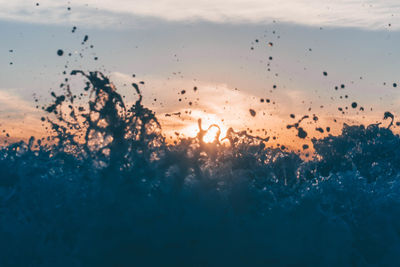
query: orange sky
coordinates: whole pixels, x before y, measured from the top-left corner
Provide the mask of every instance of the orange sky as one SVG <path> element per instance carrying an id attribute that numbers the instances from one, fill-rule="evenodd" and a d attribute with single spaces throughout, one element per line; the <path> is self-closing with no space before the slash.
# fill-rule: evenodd
<path id="1" fill-rule="evenodd" d="M 237 131 L 246 130 L 253 135 L 270 138 L 269 144 L 273 146 L 279 144 L 284 145 L 290 149 L 300 149 L 305 144 L 311 145 L 311 137 L 321 138 L 330 134 L 336 135 L 340 133 L 343 123 L 354 124 L 362 123 L 367 124 L 382 121 L 383 114 L 376 112 L 366 116 L 350 110 L 348 114 L 340 116 L 336 111 L 337 116 L 330 115 L 331 109 L 320 109 L 308 111 L 305 107 L 291 106 L 289 101 L 281 103 L 272 99 L 267 104 L 267 98 L 261 98 L 228 86 L 224 84 L 212 84 L 196 81 L 185 82 L 170 81 L 169 85 L 175 89 L 165 90 L 163 94 L 151 89 L 161 86 L 159 81 L 151 80 L 142 88 L 144 96 L 144 105 L 155 111 L 168 141 L 174 141 L 177 137 L 176 132 L 181 137 L 195 137 L 198 132 L 198 119 L 202 119 L 202 129 L 207 129 L 210 125 L 215 124 L 221 128 L 221 140 L 230 126 Z M 34 107 L 34 102 L 29 102 L 21 99 L 16 95 L 8 93 L 1 93 L 0 97 L 3 107 L 16 112 L 1 117 L 1 129 L 6 131 L 0 135 L 3 140 L 7 138 L 10 142 L 22 139 L 26 140 L 31 136 L 39 137 L 48 136 L 43 124 L 39 118 L 45 115 L 43 111 Z M 116 72 L 112 76 L 122 95 L 127 95 L 126 102 L 133 103 L 137 96 L 132 94 L 132 90 L 123 85 L 129 84 L 135 79 Z M 299 125 L 309 134 L 305 139 L 298 138 L 296 128 L 287 129 L 287 124 L 294 124 L 304 115 L 310 116 Z M 295 91 L 287 91 L 286 96 L 295 99 L 300 97 L 300 93 Z M 212 130 L 206 139 L 210 142 L 213 138 Z M 324 133 L 317 132 L 316 128 L 322 128 Z M 294 114 L 296 118 L 291 118 L 289 114 Z M 331 130 L 329 134 L 326 130 L 328 126 Z M 318 116 L 318 120 L 313 119 L 314 115 Z M 7 133 L 11 137 L 5 138 Z M 293 113 L 289 112 L 290 106 Z M 254 111 L 253 115 L 250 110 Z"/>

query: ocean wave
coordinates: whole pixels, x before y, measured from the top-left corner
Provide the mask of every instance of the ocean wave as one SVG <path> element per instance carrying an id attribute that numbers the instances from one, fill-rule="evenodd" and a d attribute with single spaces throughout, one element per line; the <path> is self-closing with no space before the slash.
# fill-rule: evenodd
<path id="1" fill-rule="evenodd" d="M 195 138 L 182 138 L 172 145 L 165 141 L 159 121 L 153 111 L 143 106 L 139 84 L 132 84 L 139 99 L 129 107 L 107 77 L 98 72 L 73 71 L 71 75 L 82 75 L 87 82 L 82 94 L 73 95 L 68 84 L 63 84 L 64 94 L 52 94 L 54 101 L 44 108 L 46 115 L 41 119 L 51 130 L 48 138 L 10 144 L 0 149 L 0 261 L 2 266 L 281 266 L 372 266 L 377 265 L 394 266 L 400 256 L 400 137 L 389 128 L 379 124 L 344 126 L 340 135 L 311 140 L 316 154 L 310 159 L 304 159 L 300 153 L 269 147 L 266 139 L 229 129 L 225 138 L 228 144 L 222 144 L 217 137 L 212 143 L 203 142 L 203 137 L 207 132 L 199 121 L 199 132 Z"/>

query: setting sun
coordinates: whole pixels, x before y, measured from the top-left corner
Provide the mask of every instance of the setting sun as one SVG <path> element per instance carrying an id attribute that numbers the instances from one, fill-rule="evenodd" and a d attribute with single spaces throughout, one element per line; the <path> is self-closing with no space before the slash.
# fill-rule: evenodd
<path id="1" fill-rule="evenodd" d="M 199 134 L 201 130 L 203 135 L 202 140 L 206 143 L 211 143 L 217 140 L 221 142 L 226 135 L 227 129 L 223 122 L 224 120 L 218 117 L 214 114 L 207 113 L 197 110 L 192 110 L 191 116 L 187 118 L 186 123 L 187 126 L 180 129 L 179 132 L 184 136 L 193 138 L 200 135 Z"/>
<path id="2" fill-rule="evenodd" d="M 205 135 L 203 137 L 203 141 L 206 143 L 210 143 L 215 142 L 218 137 L 219 134 L 220 136 L 220 132 L 219 125 L 217 128 L 217 125 L 211 125 L 209 129 L 207 130 Z"/>

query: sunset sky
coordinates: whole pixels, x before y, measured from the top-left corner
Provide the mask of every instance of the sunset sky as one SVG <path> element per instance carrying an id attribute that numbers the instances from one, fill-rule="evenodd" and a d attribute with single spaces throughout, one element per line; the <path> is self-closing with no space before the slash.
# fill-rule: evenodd
<path id="1" fill-rule="evenodd" d="M 247 128 L 257 134 L 275 136 L 290 143 L 296 143 L 295 131 L 286 129 L 286 124 L 293 124 L 305 114 L 311 117 L 303 125 L 309 132 L 308 138 L 325 136 L 314 129 L 330 126 L 333 133 L 340 130 L 342 123 L 366 123 L 381 122 L 385 110 L 399 114 L 400 94 L 400 5 L 397 0 L 379 1 L 363 1 L 291 0 L 283 1 L 261 0 L 205 0 L 201 1 L 181 0 L 75 0 L 67 1 L 45 0 L 0 0 L 0 29 L 1 33 L 0 52 L 0 126 L 16 138 L 42 133 L 40 118 L 43 114 L 35 108 L 34 95 L 38 97 L 41 104 L 50 103 L 50 91 L 60 92 L 59 85 L 65 77 L 61 72 L 76 69 L 105 71 L 130 102 L 135 100 L 133 88 L 123 85 L 144 80 L 142 90 L 146 105 L 155 111 L 168 135 L 178 132 L 188 136 L 197 134 L 197 118 L 202 118 L 205 126 L 215 122 L 224 130 L 230 127 L 240 130 Z M 56 54 L 59 48 L 64 51 L 63 57 Z M 319 119 L 316 124 L 312 118 L 315 113 Z M 90 38 L 82 45 L 85 34 Z M 181 115 L 165 116 L 179 111 Z M 355 101 L 358 107 L 351 108 Z M 343 108 L 345 115 L 337 109 Z M 252 117 L 251 108 L 256 114 Z"/>

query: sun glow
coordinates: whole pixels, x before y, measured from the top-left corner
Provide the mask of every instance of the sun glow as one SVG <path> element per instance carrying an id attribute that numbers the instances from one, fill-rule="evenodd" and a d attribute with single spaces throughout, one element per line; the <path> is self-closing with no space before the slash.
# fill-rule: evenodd
<path id="1" fill-rule="evenodd" d="M 191 124 L 179 131 L 184 135 L 188 137 L 194 137 L 199 136 L 200 131 L 202 131 L 202 140 L 206 143 L 213 143 L 217 138 L 220 143 L 225 136 L 226 136 L 227 128 L 223 123 L 223 120 L 218 118 L 215 114 L 201 114 L 201 116 L 195 117 L 193 115 L 193 120 Z M 200 118 L 201 122 L 200 126 L 196 118 Z"/>
<path id="2" fill-rule="evenodd" d="M 220 129 L 218 125 L 218 128 L 216 124 L 211 126 L 210 127 L 206 132 L 206 133 L 203 137 L 203 141 L 206 143 L 211 143 L 215 141 L 217 141 L 216 140 L 220 134 Z"/>

